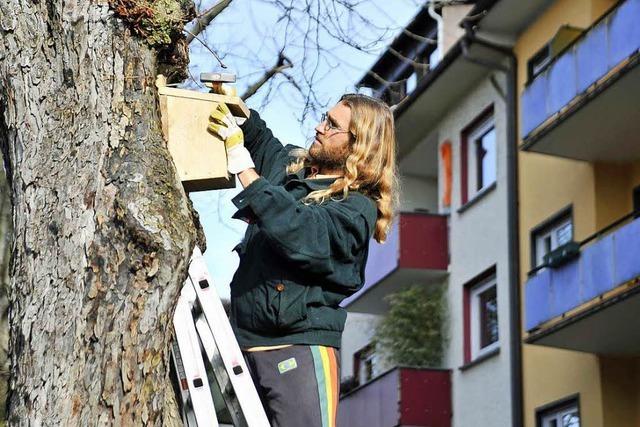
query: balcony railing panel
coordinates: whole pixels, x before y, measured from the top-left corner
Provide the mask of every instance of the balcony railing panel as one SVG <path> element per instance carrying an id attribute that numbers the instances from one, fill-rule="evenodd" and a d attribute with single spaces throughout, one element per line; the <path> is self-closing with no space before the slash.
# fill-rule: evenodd
<path id="1" fill-rule="evenodd" d="M 573 260 L 557 268 L 545 268 L 539 271 L 527 281 L 525 292 L 526 328 L 530 331 L 545 322 L 566 313 L 623 284 L 640 277 L 640 219 L 635 219 L 582 249 L 580 255 Z"/>
<path id="2" fill-rule="evenodd" d="M 352 307 L 355 311 L 378 312 L 386 303 L 381 298 L 408 285 L 427 282 L 441 278 L 448 268 L 448 230 L 447 223 L 448 217 L 443 215 L 423 213 L 401 213 L 393 223 L 385 243 L 381 244 L 372 239 L 369 244 L 369 252 L 368 259 L 365 269 L 365 284 L 359 292 L 348 298 L 341 305 L 345 307 Z M 358 307 L 351 306 L 358 299 Z"/>
<path id="3" fill-rule="evenodd" d="M 640 218 L 627 225 L 617 233 L 615 235 L 613 255 L 615 278 L 615 283 L 623 283 L 640 276 Z"/>
<path id="4" fill-rule="evenodd" d="M 372 239 L 369 245 L 369 252 L 367 264 L 365 268 L 365 276 L 366 280 L 364 288 L 368 288 L 381 280 L 397 268 L 399 264 L 400 246 L 400 229 L 398 221 L 394 221 L 384 244 L 380 244 Z"/>
<path id="5" fill-rule="evenodd" d="M 396 368 L 385 373 L 356 389 L 341 397 L 338 409 L 338 426 L 353 427 L 396 427 L 400 426 L 427 427 L 451 427 L 451 371 L 442 369 Z"/>
<path id="6" fill-rule="evenodd" d="M 606 26 L 602 25 L 596 27 L 586 35 L 583 41 L 576 46 L 576 52 L 577 68 L 582 71 L 578 76 L 578 92 L 581 93 L 586 91 L 597 79 L 606 74 L 609 67 L 607 60 L 606 62 L 607 51 Z"/>
<path id="7" fill-rule="evenodd" d="M 574 55 L 562 55 L 550 69 L 548 73 L 547 112 L 546 116 L 548 117 L 558 112 L 574 98 L 578 94 L 576 78 L 577 76 L 576 63 Z"/>
<path id="8" fill-rule="evenodd" d="M 522 94 L 522 112 L 523 116 L 522 137 L 525 139 L 544 122 L 569 105 L 576 96 L 583 94 L 600 79 L 628 58 L 637 53 L 640 46 L 640 26 L 637 21 L 640 14 L 640 0 L 627 0 L 619 6 L 582 36 L 531 82 Z"/>
<path id="9" fill-rule="evenodd" d="M 613 68 L 622 61 L 637 51 L 640 46 L 640 27 L 637 22 L 640 16 L 640 0 L 627 0 L 609 17 L 608 22 L 604 22 L 600 25 L 607 25 L 609 37 L 609 47 L 610 49 L 608 57 L 609 63 L 609 68 Z"/>

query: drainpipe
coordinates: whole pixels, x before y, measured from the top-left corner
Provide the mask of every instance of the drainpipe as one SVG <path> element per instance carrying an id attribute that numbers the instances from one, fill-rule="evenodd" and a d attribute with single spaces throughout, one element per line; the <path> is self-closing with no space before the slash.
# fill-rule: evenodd
<path id="1" fill-rule="evenodd" d="M 463 23 L 465 30 L 465 35 L 461 42 L 463 57 L 471 62 L 485 67 L 505 73 L 507 85 L 505 102 L 507 113 L 507 175 L 508 239 L 509 287 L 510 351 L 511 355 L 510 362 L 512 427 L 523 427 L 523 395 L 522 372 L 522 339 L 520 306 L 521 296 L 519 264 L 520 260 L 519 241 L 518 193 L 517 134 L 517 104 L 516 91 L 517 63 L 515 55 L 511 49 L 477 37 L 472 27 L 472 23 L 467 21 Z M 507 56 L 508 60 L 507 66 L 499 62 L 472 56 L 469 51 L 469 47 L 472 42 Z"/>

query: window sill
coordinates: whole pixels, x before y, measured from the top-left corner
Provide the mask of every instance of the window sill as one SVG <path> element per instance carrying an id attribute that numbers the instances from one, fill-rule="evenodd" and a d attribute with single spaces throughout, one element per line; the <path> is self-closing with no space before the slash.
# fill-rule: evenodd
<path id="1" fill-rule="evenodd" d="M 478 357 L 472 361 L 466 364 L 459 367 L 458 369 L 461 371 L 465 371 L 487 360 L 492 358 L 500 353 L 500 347 L 497 348 L 483 355 Z"/>
<path id="2" fill-rule="evenodd" d="M 474 205 L 497 187 L 497 182 L 493 182 L 493 183 L 476 194 L 473 198 L 468 201 L 457 210 L 457 212 L 459 215 Z"/>

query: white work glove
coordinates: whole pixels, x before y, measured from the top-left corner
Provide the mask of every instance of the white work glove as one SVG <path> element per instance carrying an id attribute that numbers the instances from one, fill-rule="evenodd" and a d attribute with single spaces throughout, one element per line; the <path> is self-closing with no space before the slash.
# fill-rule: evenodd
<path id="1" fill-rule="evenodd" d="M 248 150 L 244 146 L 244 135 L 226 104 L 220 102 L 210 115 L 210 122 L 208 130 L 219 137 L 225 144 L 227 155 L 227 168 L 230 173 L 235 174 L 251 168 L 256 168 Z"/>

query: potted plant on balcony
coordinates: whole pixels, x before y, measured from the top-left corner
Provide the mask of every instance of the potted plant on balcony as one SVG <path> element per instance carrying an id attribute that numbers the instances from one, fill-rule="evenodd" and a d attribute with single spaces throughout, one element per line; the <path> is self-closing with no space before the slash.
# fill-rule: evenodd
<path id="1" fill-rule="evenodd" d="M 445 331 L 445 323 L 447 319 L 446 287 L 443 285 L 426 289 L 424 285 L 414 285 L 409 288 L 390 295 L 386 297 L 391 307 L 376 329 L 375 338 L 377 350 L 382 353 L 390 364 L 400 366 L 441 367 L 447 337 Z"/>

